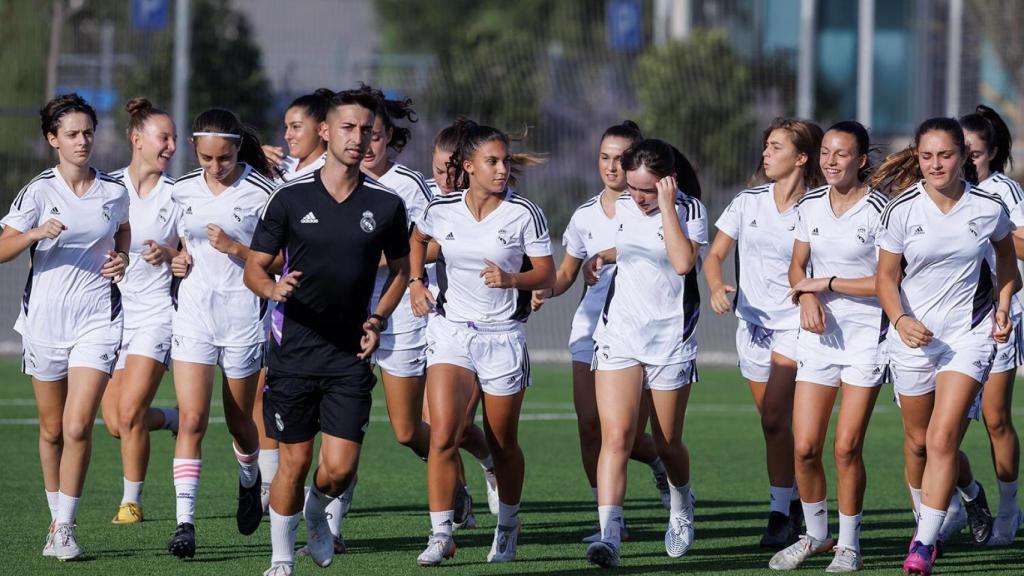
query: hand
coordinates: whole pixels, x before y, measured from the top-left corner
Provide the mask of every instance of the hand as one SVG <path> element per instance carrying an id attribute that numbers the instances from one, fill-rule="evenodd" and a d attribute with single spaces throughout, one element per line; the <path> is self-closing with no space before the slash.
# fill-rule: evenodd
<path id="1" fill-rule="evenodd" d="M 152 240 L 146 240 L 141 243 L 146 249 L 141 253 L 141 258 L 147 263 L 154 266 L 158 266 L 170 260 L 170 256 L 167 251 L 163 246 Z"/>
<path id="2" fill-rule="evenodd" d="M 416 317 L 421 317 L 430 313 L 436 305 L 436 301 L 433 295 L 427 287 L 421 281 L 416 281 L 409 286 L 410 298 L 410 302 L 413 313 Z"/>
<path id="3" fill-rule="evenodd" d="M 830 278 L 804 278 L 793 287 L 787 295 L 788 298 L 791 298 L 794 304 L 800 304 L 799 296 L 803 293 L 819 293 L 827 291 Z"/>
<path id="4" fill-rule="evenodd" d="M 676 196 L 678 191 L 677 182 L 675 176 L 667 176 L 659 180 L 656 185 L 659 207 L 664 213 L 667 207 L 671 207 L 674 209 Z"/>
<path id="5" fill-rule="evenodd" d="M 514 288 L 513 281 L 513 275 L 502 270 L 494 263 L 484 258 L 485 268 L 480 272 L 479 276 L 484 279 L 485 285 L 491 288 L 496 288 L 500 289 L 509 288 Z"/>
<path id="6" fill-rule="evenodd" d="M 736 288 L 730 285 L 722 284 L 716 288 L 712 289 L 710 296 L 710 303 L 713 310 L 716 314 L 720 315 L 728 313 L 732 309 L 732 305 L 728 295 L 736 292 Z"/>
<path id="7" fill-rule="evenodd" d="M 825 332 L 826 317 L 824 309 L 817 297 L 812 292 L 804 292 L 799 298 L 801 328 L 805 331 L 820 335 Z"/>
<path id="8" fill-rule="evenodd" d="M 552 297 L 553 289 L 544 289 L 542 290 L 536 290 L 532 291 L 531 302 L 531 310 L 534 312 L 538 311 L 542 307 L 546 300 L 548 298 Z"/>
<path id="9" fill-rule="evenodd" d="M 300 285 L 300 279 L 303 273 L 299 271 L 291 271 L 280 279 L 275 285 L 271 294 L 270 299 L 276 302 L 286 302 L 288 299 Z"/>
<path id="10" fill-rule="evenodd" d="M 599 254 L 587 260 L 584 264 L 582 269 L 585 283 L 588 286 L 593 286 L 598 282 L 601 270 L 604 265 L 604 260 Z"/>
<path id="11" fill-rule="evenodd" d="M 210 245 L 221 252 L 232 256 L 236 242 L 218 226 L 214 224 L 208 224 L 207 229 L 208 241 Z"/>
<path id="12" fill-rule="evenodd" d="M 47 239 L 56 239 L 67 227 L 57 219 L 51 218 L 38 227 L 30 230 L 29 234 L 37 241 Z"/>
<path id="13" fill-rule="evenodd" d="M 361 352 L 356 356 L 361 359 L 368 361 L 379 345 L 380 335 L 380 327 L 375 320 L 367 320 L 362 324 L 363 334 L 360 342 Z"/>
<path id="14" fill-rule="evenodd" d="M 282 166 L 285 155 L 284 151 L 282 147 L 264 144 L 261 147 L 268 160 L 277 168 L 281 168 Z"/>
<path id="15" fill-rule="evenodd" d="M 102 267 L 100 272 L 102 277 L 110 279 L 115 283 L 119 282 L 123 278 L 128 262 L 127 256 L 123 253 L 116 252 L 110 249 L 106 254 L 107 260 Z"/>
<path id="16" fill-rule="evenodd" d="M 909 347 L 914 349 L 931 344 L 933 333 L 929 330 L 920 322 L 916 319 L 907 315 L 898 320 L 898 325 L 896 328 L 903 342 Z"/>
<path id="17" fill-rule="evenodd" d="M 1012 330 L 1013 325 L 1010 321 L 1008 312 L 1004 310 L 998 310 L 995 312 L 992 336 L 997 343 L 1006 343 L 1009 339 L 1010 333 Z"/>
<path id="18" fill-rule="evenodd" d="M 174 277 L 182 278 L 186 277 L 193 263 L 192 259 L 189 253 L 183 250 L 171 260 L 171 270 Z"/>

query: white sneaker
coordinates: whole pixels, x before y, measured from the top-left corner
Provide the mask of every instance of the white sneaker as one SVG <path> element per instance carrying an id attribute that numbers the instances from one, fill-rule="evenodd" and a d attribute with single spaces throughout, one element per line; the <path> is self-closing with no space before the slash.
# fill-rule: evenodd
<path id="1" fill-rule="evenodd" d="M 81 556 L 82 551 L 77 542 L 75 532 L 75 525 L 71 524 L 58 524 L 56 528 L 53 539 L 53 556 L 62 561 L 72 560 Z"/>
<path id="2" fill-rule="evenodd" d="M 326 568 L 332 563 L 334 554 L 334 539 L 331 533 L 328 525 L 326 515 L 314 520 L 305 515 L 305 519 L 308 536 L 308 540 L 305 548 L 310 557 L 318 566 Z"/>
<path id="3" fill-rule="evenodd" d="M 55 556 L 54 549 L 54 538 L 56 529 L 56 525 L 54 521 L 51 521 L 42 552 L 42 557 L 51 557 Z"/>
<path id="4" fill-rule="evenodd" d="M 429 537 L 426 549 L 417 557 L 417 563 L 421 566 L 427 567 L 440 565 L 444 561 L 455 556 L 457 549 L 452 536 L 441 533 L 433 534 Z"/>
<path id="5" fill-rule="evenodd" d="M 692 509 L 689 514 L 684 513 L 674 515 L 669 519 L 669 524 L 664 537 L 665 549 L 669 557 L 678 558 L 686 554 L 693 542 L 694 536 L 694 531 L 692 517 Z"/>
<path id="6" fill-rule="evenodd" d="M 521 523 L 517 517 L 515 525 L 510 527 L 498 525 L 495 529 L 495 533 L 491 548 L 487 558 L 487 562 L 492 563 L 502 563 L 514 561 L 516 556 L 516 551 L 517 541 L 521 527 Z"/>
<path id="7" fill-rule="evenodd" d="M 590 544 L 586 551 L 586 557 L 589 562 L 603 568 L 613 568 L 619 566 L 620 558 L 620 548 L 615 542 L 599 540 Z"/>
<path id="8" fill-rule="evenodd" d="M 944 542 L 948 541 L 952 537 L 960 532 L 967 526 L 968 520 L 967 514 L 964 507 L 960 506 L 957 513 L 945 517 L 939 531 L 938 540 Z"/>
<path id="9" fill-rule="evenodd" d="M 1019 507 L 1013 516 L 1007 517 L 997 516 L 994 523 L 990 539 L 986 543 L 987 546 L 1007 546 L 1013 543 L 1016 538 L 1017 533 L 1024 524 L 1024 515 Z"/>
<path id="10" fill-rule="evenodd" d="M 800 566 L 806 559 L 815 554 L 828 552 L 833 546 L 833 541 L 831 537 L 827 537 L 823 540 L 817 540 L 803 533 L 795 543 L 776 553 L 769 562 L 769 568 L 776 570 L 793 570 Z"/>
<path id="11" fill-rule="evenodd" d="M 292 576 L 293 568 L 292 564 L 282 563 L 275 563 L 263 573 L 263 576 Z"/>
<path id="12" fill-rule="evenodd" d="M 667 476 L 667 472 L 653 472 L 653 478 L 654 482 L 659 492 L 662 505 L 667 511 L 671 511 L 671 495 L 669 483 Z"/>
<path id="13" fill-rule="evenodd" d="M 833 549 L 835 554 L 832 561 L 826 569 L 827 573 L 842 573 L 859 571 L 863 569 L 863 563 L 859 552 L 851 548 L 841 546 L 837 546 Z"/>
<path id="14" fill-rule="evenodd" d="M 497 480 L 493 468 L 484 471 L 487 491 L 487 497 L 489 510 L 492 515 L 497 515 L 499 511 L 499 502 Z"/>

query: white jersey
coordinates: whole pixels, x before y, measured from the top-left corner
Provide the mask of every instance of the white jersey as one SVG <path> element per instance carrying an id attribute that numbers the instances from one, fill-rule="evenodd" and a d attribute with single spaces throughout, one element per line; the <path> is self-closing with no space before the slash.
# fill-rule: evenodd
<path id="1" fill-rule="evenodd" d="M 815 278 L 837 277 L 847 279 L 870 277 L 877 272 L 877 249 L 875 245 L 881 214 L 889 198 L 880 192 L 871 190 L 841 216 L 836 217 L 830 202 L 831 186 L 825 186 L 807 193 L 798 204 L 798 221 L 794 239 L 810 244 L 810 268 Z M 826 314 L 825 331 L 823 336 L 801 331 L 799 342 L 801 349 L 808 351 L 817 359 L 827 359 L 838 351 L 843 353 L 842 359 L 828 361 L 850 365 L 877 364 L 877 351 L 888 325 L 877 296 L 857 297 L 828 291 L 817 294 Z"/>
<path id="2" fill-rule="evenodd" d="M 617 227 L 616 220 L 606 215 L 601 203 L 601 193 L 581 205 L 573 214 L 561 239 L 567 255 L 585 261 L 603 251 L 614 247 Z M 612 278 L 615 272 L 615 264 L 609 264 L 601 268 L 597 283 L 592 286 L 585 286 L 583 295 L 573 317 L 569 343 L 570 349 L 576 343 L 585 343 L 592 339 L 598 324 Z"/>
<path id="3" fill-rule="evenodd" d="M 708 243 L 708 219 L 706 209 L 700 201 L 679 191 L 675 201 L 676 215 L 687 239 L 701 245 L 694 266 L 686 275 L 678 275 L 672 267 L 665 244 L 661 212 L 657 210 L 650 214 L 643 213 L 629 194 L 622 194 L 617 201 L 615 220 L 616 230 L 615 241 L 617 265 L 613 282 L 606 299 L 603 318 L 593 336 L 600 347 L 614 343 L 625 344 L 638 355 L 635 359 L 645 364 L 659 366 L 682 363 L 695 359 L 697 351 L 696 329 L 700 302 L 697 277 Z"/>
<path id="4" fill-rule="evenodd" d="M 396 194 L 404 201 L 408 223 L 410 227 L 421 219 L 424 210 L 432 198 L 431 191 L 422 175 L 398 163 L 394 163 L 391 168 L 376 181 Z M 387 328 L 382 334 L 398 334 L 412 332 L 426 327 L 427 317 L 416 317 L 412 312 L 410 294 L 406 289 L 400 302 L 390 317 Z M 387 266 L 378 268 L 370 307 L 371 311 L 375 309 L 383 292 L 385 282 L 389 273 Z"/>
<path id="5" fill-rule="evenodd" d="M 208 186 L 202 169 L 195 170 L 179 178 L 173 186 L 172 197 L 183 213 L 179 221 L 179 234 L 193 261 L 189 274 L 177 283 L 173 333 L 218 346 L 248 346 L 265 341 L 266 329 L 264 322 L 267 304 L 248 289 L 243 282 L 244 262 L 219 251 L 208 242 L 207 226 L 211 224 L 219 226 L 230 238 L 244 245 L 249 245 L 261 212 L 274 188 L 273 183 L 253 170 L 249 165 L 243 163 L 244 169 L 239 179 L 219 194 L 215 196 Z"/>
<path id="6" fill-rule="evenodd" d="M 738 288 L 735 304 L 735 314 L 743 320 L 770 329 L 797 329 L 799 325 L 799 309 L 787 296 L 789 291 L 788 272 L 792 257 L 793 235 L 796 226 L 797 210 L 795 205 L 780 213 L 774 200 L 774 183 L 742 191 L 732 200 L 716 223 L 717 229 L 737 241 L 735 260 Z"/>
<path id="7" fill-rule="evenodd" d="M 300 177 L 311 173 L 325 164 L 327 152 L 325 152 L 309 164 L 300 169 L 298 167 L 300 159 L 290 156 L 285 156 L 282 160 L 278 176 L 274 178 L 274 182 L 279 185 L 290 182 Z"/>
<path id="8" fill-rule="evenodd" d="M 986 192 L 999 196 L 1009 210 L 1015 225 L 1019 226 L 1024 225 L 1024 222 L 1018 222 L 1014 215 L 1018 213 L 1024 205 L 1024 190 L 1019 183 L 999 172 L 994 172 L 977 186 Z M 1012 316 L 1018 316 L 1024 313 L 1024 308 L 1020 300 L 1020 291 L 1012 298 L 1011 307 Z M 994 248 L 989 254 L 989 265 L 993 271 L 996 269 Z M 1024 275 L 1024 265 L 1018 260 L 1017 265 L 1020 272 Z"/>
<path id="9" fill-rule="evenodd" d="M 44 171 L 25 186 L 16 197 L 9 212 L 0 223 L 24 233 L 41 225 L 51 218 L 59 221 L 66 227 L 56 239 L 43 239 L 29 247 L 30 269 L 15 330 L 34 344 L 54 348 L 70 348 L 82 341 L 102 343 L 119 342 L 123 319 L 120 290 L 110 280 L 101 276 L 100 271 L 108 259 L 108 252 L 115 249 L 114 237 L 120 225 L 128 222 L 129 212 L 128 192 L 120 181 L 96 169 L 93 184 L 81 197 L 77 196 L 55 167 Z"/>
<path id="10" fill-rule="evenodd" d="M 904 310 L 924 324 L 934 335 L 933 343 L 924 348 L 903 350 L 905 354 L 922 356 L 943 346 L 956 345 L 957 338 L 969 335 L 972 331 L 985 323 L 991 323 L 991 311 L 993 307 L 993 277 L 986 259 L 992 242 L 1006 237 L 1014 228 L 1005 205 L 998 197 L 981 191 L 965 181 L 963 195 L 947 214 L 943 214 L 925 190 L 923 180 L 893 199 L 882 214 L 880 232 L 877 238 L 878 247 L 894 254 L 901 254 L 905 262 L 900 294 Z M 892 336 L 896 330 L 890 330 L 888 340 L 891 345 L 904 346 L 901 338 Z"/>
<path id="11" fill-rule="evenodd" d="M 508 273 L 529 270 L 529 257 L 551 256 L 551 248 L 547 222 L 540 207 L 511 190 L 506 190 L 502 202 L 480 222 L 473 216 L 465 202 L 466 190 L 435 198 L 427 207 L 416 227 L 440 244 L 442 252 L 437 263 L 438 288 L 437 311 L 451 321 L 481 324 L 515 321 L 525 322 L 530 312 L 531 292 L 527 290 L 491 288 L 486 286 L 480 274 L 486 265 L 484 260 L 489 260 Z"/>
<path id="12" fill-rule="evenodd" d="M 172 273 L 167 262 L 155 266 L 145 262 L 141 255 L 148 249 L 143 243 L 148 240 L 164 246 L 177 246 L 179 242 L 177 225 L 180 217 L 180 209 L 171 196 L 174 180 L 165 174 L 161 175 L 158 183 L 144 199 L 140 197 L 128 174 L 128 167 L 110 174 L 123 182 L 128 192 L 129 202 L 129 220 L 132 231 L 132 239 L 129 251 L 130 262 L 124 278 L 118 285 L 122 295 L 125 319 L 124 330 L 134 330 L 144 326 L 163 323 L 170 324 L 173 310 L 171 296 Z"/>

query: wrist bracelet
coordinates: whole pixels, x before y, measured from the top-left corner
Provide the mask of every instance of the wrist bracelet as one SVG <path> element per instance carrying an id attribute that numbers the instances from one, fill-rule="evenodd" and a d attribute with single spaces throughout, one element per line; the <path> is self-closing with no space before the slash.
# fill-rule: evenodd
<path id="1" fill-rule="evenodd" d="M 827 286 L 829 292 L 834 292 L 832 285 L 834 280 L 838 277 L 832 276 L 829 281 Z"/>
<path id="2" fill-rule="evenodd" d="M 421 282 L 424 286 L 428 285 L 427 277 L 417 276 L 416 277 L 412 277 L 408 280 L 408 284 L 410 285 L 417 281 Z"/>
<path id="3" fill-rule="evenodd" d="M 908 313 L 902 313 L 893 323 L 893 328 L 897 330 L 898 323 L 901 319 L 909 315 Z"/>

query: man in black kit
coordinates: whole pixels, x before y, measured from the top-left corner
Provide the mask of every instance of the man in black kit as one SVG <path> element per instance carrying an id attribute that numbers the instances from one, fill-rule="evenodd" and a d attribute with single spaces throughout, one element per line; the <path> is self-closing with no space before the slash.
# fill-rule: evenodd
<path id="1" fill-rule="evenodd" d="M 360 165 L 369 143 L 376 104 L 372 96 L 346 90 L 334 95 L 320 135 L 329 143 L 324 167 L 282 186 L 271 197 L 256 228 L 245 270 L 245 283 L 255 294 L 278 303 L 272 317 L 263 417 L 268 435 L 280 441 L 280 465 L 269 492 L 273 557 L 267 576 L 291 576 L 294 559 L 295 534 L 303 504 L 303 485 L 312 460 L 315 434 L 322 432 L 320 462 L 304 506 L 310 557 L 323 568 L 333 560 L 334 547 L 324 508 L 355 479 L 363 436 L 369 421 L 371 391 L 376 382 L 368 361 L 379 343 L 379 333 L 402 296 L 408 281 L 408 225 L 403 200 L 360 172 Z M 390 272 L 388 283 L 373 314 L 368 309 L 382 252 Z M 269 272 L 278 253 L 284 253 L 284 269 L 277 283 Z"/>

